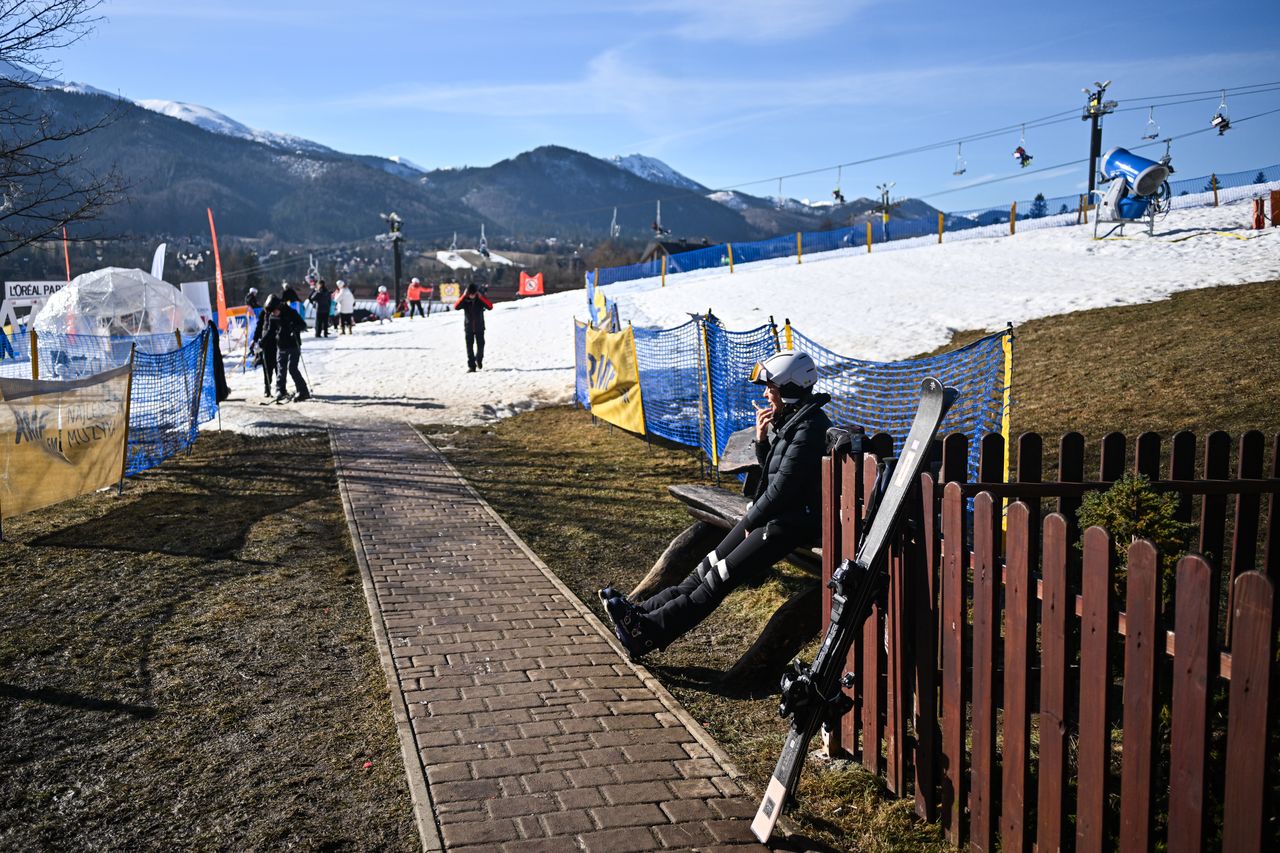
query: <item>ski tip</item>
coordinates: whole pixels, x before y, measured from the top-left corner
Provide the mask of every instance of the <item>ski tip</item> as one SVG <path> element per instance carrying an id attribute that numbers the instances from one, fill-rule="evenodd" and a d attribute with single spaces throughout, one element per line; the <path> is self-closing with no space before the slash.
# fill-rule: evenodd
<path id="1" fill-rule="evenodd" d="M 953 387 L 945 386 L 936 378 L 931 376 L 926 378 L 922 381 L 921 392 L 921 398 L 937 394 L 942 394 L 942 400 L 943 412 L 947 411 L 960 395 L 959 390 Z"/>

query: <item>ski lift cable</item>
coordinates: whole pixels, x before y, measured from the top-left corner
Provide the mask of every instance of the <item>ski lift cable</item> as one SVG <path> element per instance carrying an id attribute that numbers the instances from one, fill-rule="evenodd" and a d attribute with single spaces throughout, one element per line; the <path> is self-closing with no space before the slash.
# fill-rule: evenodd
<path id="1" fill-rule="evenodd" d="M 962 186 L 914 196 L 923 200 L 962 191 L 1023 178 L 1053 170 L 1087 163 L 1088 157 L 1028 170 L 1010 175 L 995 178 Z M 1198 135 L 1216 131 L 1211 127 L 1205 127 L 1169 137 L 1165 140 L 1150 142 L 1132 146 L 1129 150 L 1139 150 Z M 1233 125 L 1274 114 L 1280 113 L 1280 107 L 1233 121 Z"/>
<path id="2" fill-rule="evenodd" d="M 726 192 L 771 182 L 781 177 L 786 179 L 804 177 L 827 172 L 832 168 L 852 167 L 930 151 L 965 142 L 981 141 L 1002 135 L 1013 129 L 1028 127 L 1033 129 L 1076 120 L 1079 116 L 1079 108 L 1074 108 L 1027 121 L 949 139 L 842 163 L 788 173 L 784 175 L 751 180 L 713 188 L 711 192 Z M 1147 108 L 1151 102 L 1166 98 L 1203 94 L 1207 92 L 1220 93 L 1221 89 L 1157 96 L 1146 96 L 1140 99 L 1146 103 L 1136 107 L 1120 108 L 1116 112 Z M 1262 94 L 1271 90 L 1262 88 L 1268 86 L 1280 88 L 1279 81 L 1227 88 L 1229 92 L 1238 93 L 1244 89 L 1258 89 L 1244 94 Z M 667 200 L 677 200 L 695 195 L 702 196 L 701 192 L 685 191 L 662 197 Z M 609 209 L 609 205 L 571 211 L 576 214 L 596 212 Z M 650 199 L 621 203 L 620 207 L 647 205 L 656 199 Z M 1040 173 L 1042 169 L 1021 172 L 1019 176 Z M 1178 104 L 1166 103 L 1158 106 L 1173 106 Z"/>

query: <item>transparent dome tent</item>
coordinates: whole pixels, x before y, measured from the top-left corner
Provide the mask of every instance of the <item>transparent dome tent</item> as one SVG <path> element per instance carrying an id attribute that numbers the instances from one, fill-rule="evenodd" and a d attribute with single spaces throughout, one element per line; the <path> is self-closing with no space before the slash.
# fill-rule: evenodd
<path id="1" fill-rule="evenodd" d="M 71 378 L 105 370 L 126 363 L 132 344 L 141 352 L 164 353 L 178 349 L 176 332 L 180 332 L 184 343 L 200 333 L 205 326 L 196 307 L 178 288 L 137 269 L 106 268 L 78 276 L 65 287 L 49 298 L 31 323 L 38 338 L 43 379 L 46 364 L 53 376 Z"/>

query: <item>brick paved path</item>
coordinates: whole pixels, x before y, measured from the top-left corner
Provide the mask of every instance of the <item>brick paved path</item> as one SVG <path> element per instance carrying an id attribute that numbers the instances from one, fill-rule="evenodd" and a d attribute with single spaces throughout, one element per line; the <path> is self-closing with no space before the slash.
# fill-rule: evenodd
<path id="1" fill-rule="evenodd" d="M 716 745 L 650 676 L 627 661 L 607 632 L 441 457 L 406 424 L 332 432 L 340 484 L 388 681 L 424 848 L 433 850 L 626 851 L 756 846 L 747 826 L 757 803 L 743 793 Z"/>

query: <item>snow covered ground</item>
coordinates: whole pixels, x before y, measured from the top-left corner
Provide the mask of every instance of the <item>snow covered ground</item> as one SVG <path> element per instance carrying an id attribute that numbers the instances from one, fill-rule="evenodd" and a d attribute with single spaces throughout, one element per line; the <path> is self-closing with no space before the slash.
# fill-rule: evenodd
<path id="1" fill-rule="evenodd" d="M 1093 241 L 1093 225 L 1056 228 L 939 244 L 927 237 L 906 250 L 856 249 L 760 263 L 668 276 L 665 289 L 648 280 L 611 285 L 606 291 L 619 302 L 621 316 L 639 326 L 673 326 L 709 308 L 731 329 L 745 329 L 788 317 L 802 333 L 842 354 L 877 360 L 899 359 L 943 345 L 956 330 L 990 328 L 1083 309 L 1155 301 L 1187 289 L 1280 279 L 1280 229 L 1248 230 L 1251 206 L 1245 201 L 1227 206 L 1176 211 L 1158 224 L 1153 239 L 1133 225 L 1125 239 Z M 497 305 L 488 315 L 485 369 L 467 373 L 461 314 L 452 312 L 385 324 L 359 324 L 354 335 L 304 340 L 303 359 L 315 397 L 307 403 L 263 406 L 261 373 L 230 374 L 234 398 L 223 405 L 222 428 L 255 432 L 289 425 L 364 424 L 387 419 L 473 425 L 543 405 L 571 401 L 574 381 L 573 317 L 586 317 L 585 293 L 581 290 Z"/>

